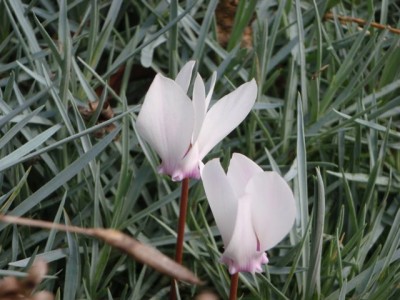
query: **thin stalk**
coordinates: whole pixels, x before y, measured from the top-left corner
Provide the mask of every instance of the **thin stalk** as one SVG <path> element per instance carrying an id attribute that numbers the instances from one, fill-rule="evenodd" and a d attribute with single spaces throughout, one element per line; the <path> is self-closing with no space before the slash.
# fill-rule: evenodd
<path id="1" fill-rule="evenodd" d="M 185 178 L 182 182 L 181 195 L 180 203 L 179 218 L 178 224 L 177 237 L 175 257 L 175 261 L 180 264 L 182 264 L 183 258 L 183 250 L 184 236 L 186 220 L 187 210 L 188 205 L 189 183 L 189 178 Z M 170 300 L 176 300 L 175 280 L 172 280 L 171 285 L 170 296 Z"/>
<path id="2" fill-rule="evenodd" d="M 188 203 L 189 181 L 189 178 L 186 178 L 182 181 L 181 196 L 180 204 L 179 219 L 177 235 L 176 253 L 175 258 L 176 262 L 182 264 L 183 252 L 184 233 L 185 229 L 187 211 Z"/>
<path id="3" fill-rule="evenodd" d="M 229 300 L 236 300 L 237 298 L 237 293 L 239 278 L 239 271 L 231 276 L 231 280 L 230 291 Z"/>

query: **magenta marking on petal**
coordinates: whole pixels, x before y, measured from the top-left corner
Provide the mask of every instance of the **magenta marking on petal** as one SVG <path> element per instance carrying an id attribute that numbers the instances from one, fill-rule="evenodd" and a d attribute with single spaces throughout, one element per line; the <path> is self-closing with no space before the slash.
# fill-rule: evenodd
<path id="1" fill-rule="evenodd" d="M 187 153 L 188 154 L 192 147 L 192 146 L 191 142 L 187 150 L 183 156 L 182 159 L 185 157 L 186 157 Z"/>
<path id="2" fill-rule="evenodd" d="M 195 179 L 200 179 L 200 171 L 198 166 L 196 166 L 192 171 L 187 174 L 188 177 Z"/>
<path id="3" fill-rule="evenodd" d="M 256 250 L 259 251 L 260 251 L 261 246 L 260 243 L 260 242 L 257 236 L 256 235 L 257 245 Z"/>
<path id="4" fill-rule="evenodd" d="M 176 169 L 172 172 L 165 172 L 165 168 L 163 168 L 163 174 L 167 174 L 170 175 L 173 181 L 180 181 L 186 178 L 199 179 L 200 179 L 200 171 L 198 166 L 196 166 L 193 170 L 189 171 L 187 171 L 180 169 Z"/>
<path id="5" fill-rule="evenodd" d="M 241 272 L 260 273 L 264 271 L 262 265 L 268 263 L 268 259 L 266 253 L 264 252 L 262 253 L 256 253 L 253 257 L 243 258 L 243 261 L 235 261 L 228 257 L 223 255 L 220 261 L 228 266 L 229 272 L 231 274 L 238 273 L 236 272 Z"/>
<path id="6" fill-rule="evenodd" d="M 197 164 L 192 170 L 188 171 L 179 171 L 180 175 L 183 178 L 178 180 L 182 180 L 184 178 L 200 179 L 200 172 L 199 167 Z M 175 173 L 178 174 L 178 172 Z"/>

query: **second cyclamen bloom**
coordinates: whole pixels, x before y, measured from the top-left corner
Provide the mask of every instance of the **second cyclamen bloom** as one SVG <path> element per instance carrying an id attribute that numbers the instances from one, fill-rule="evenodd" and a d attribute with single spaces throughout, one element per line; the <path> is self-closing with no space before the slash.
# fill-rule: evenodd
<path id="1" fill-rule="evenodd" d="M 218 159 L 213 159 L 206 164 L 202 171 L 202 179 L 205 191 L 218 228 L 221 234 L 225 249 L 222 255 L 221 261 L 228 265 L 230 274 L 234 274 L 241 271 L 254 273 L 262 271 L 262 264 L 266 264 L 268 260 L 265 251 L 273 247 L 285 237 L 292 227 L 294 222 L 296 213 L 295 202 L 291 189 L 282 177 L 275 172 L 266 172 L 246 156 L 235 153 L 231 160 L 226 175 Z"/>
<path id="2" fill-rule="evenodd" d="M 199 178 L 201 161 L 210 150 L 242 122 L 253 106 L 257 96 L 257 86 L 254 80 L 243 84 L 234 91 L 218 101 L 208 110 L 217 75 L 213 74 L 209 91 L 206 96 L 205 86 L 202 77 L 197 73 L 194 83 L 192 101 L 187 95 L 195 62 L 190 60 L 182 69 L 174 80 L 165 77 L 161 74 L 157 74 L 147 93 L 136 123 L 138 133 L 157 153 L 161 157 L 160 173 L 170 175 L 174 181 L 179 181 L 185 178 Z"/>

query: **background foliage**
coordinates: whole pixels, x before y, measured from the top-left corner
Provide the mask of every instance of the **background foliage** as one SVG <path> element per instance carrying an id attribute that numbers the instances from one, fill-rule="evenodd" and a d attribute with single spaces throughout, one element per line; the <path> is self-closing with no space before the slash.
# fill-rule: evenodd
<path id="1" fill-rule="evenodd" d="M 260 1 L 220 1 L 172 1 L 109 0 L 95 1 L 1 0 L 0 9 L 0 213 L 87 227 L 118 228 L 172 257 L 174 252 L 180 185 L 156 174 L 157 157 L 146 145 L 142 145 L 135 134 L 135 118 L 147 89 L 157 71 L 173 77 L 187 60 L 196 59 L 199 73 L 207 80 L 215 69 L 218 79 L 213 99 L 218 99 L 245 81 L 256 78 L 259 88 L 257 104 L 243 124 L 207 156 L 206 160 L 220 155 L 225 166 L 232 152 L 240 152 L 252 158 L 266 170 L 274 169 L 284 175 L 293 188 L 298 203 L 298 218 L 290 236 L 269 253 L 270 263 L 262 275 L 241 274 L 239 293 L 245 299 L 394 299 L 400 298 L 400 152 L 399 114 L 400 62 L 399 34 L 367 25 L 372 22 L 399 28 L 400 8 L 395 0 L 375 1 L 308 1 L 304 0 Z M 130 299 L 165 298 L 169 290 L 170 279 L 139 264 L 99 241 L 81 236 L 0 223 L 0 276 L 13 275 L 17 271 L 25 272 L 34 257 L 40 255 L 50 262 L 49 276 L 39 287 L 54 292 L 59 299 Z M 229 277 L 225 267 L 218 263 L 221 242 L 200 182 L 191 181 L 184 264 L 207 282 L 206 287 L 181 285 L 181 298 L 192 298 L 207 287 L 226 299 L 229 288 Z M 338 16 L 361 18 L 368 24 L 344 23 Z M 332 17 L 323 18 L 328 11 Z"/>

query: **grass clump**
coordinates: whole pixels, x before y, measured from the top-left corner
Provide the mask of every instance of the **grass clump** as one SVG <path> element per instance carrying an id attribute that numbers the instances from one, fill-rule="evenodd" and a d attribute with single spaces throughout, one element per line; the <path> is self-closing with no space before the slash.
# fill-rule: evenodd
<path id="1" fill-rule="evenodd" d="M 265 169 L 279 171 L 292 185 L 298 206 L 298 217 L 290 236 L 269 254 L 270 263 L 262 275 L 242 274 L 238 293 L 245 299 L 395 299 L 399 297 L 400 263 L 400 198 L 399 109 L 400 105 L 399 34 L 373 24 L 399 28 L 399 8 L 395 1 L 353 3 L 349 1 L 262 1 L 230 7 L 228 1 L 111 1 L 6 1 L 0 3 L 0 213 L 90 228 L 98 227 L 119 229 L 171 257 L 174 252 L 180 186 L 156 174 L 157 156 L 147 147 L 141 145 L 135 132 L 135 119 L 148 87 L 157 71 L 172 77 L 187 60 L 196 59 L 199 71 L 208 79 L 216 69 L 217 81 L 213 99 L 218 99 L 245 81 L 255 78 L 259 87 L 257 102 L 251 114 L 242 125 L 209 154 L 205 159 L 220 156 L 226 165 L 232 152 L 240 152 L 253 159 Z M 38 288 L 54 292 L 56 299 L 129 299 L 164 298 L 168 294 L 170 279 L 124 255 L 98 240 L 67 233 L 0 223 L 0 276 L 27 271 L 35 256 L 40 256 L 49 262 L 48 278 Z M 184 264 L 206 283 L 206 287 L 180 285 L 181 298 L 192 298 L 208 287 L 225 299 L 229 290 L 229 276 L 218 260 L 222 244 L 200 182 L 191 181 Z M 354 18 L 362 19 L 364 23 L 354 22 Z"/>

